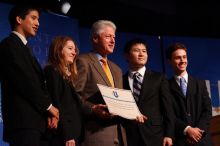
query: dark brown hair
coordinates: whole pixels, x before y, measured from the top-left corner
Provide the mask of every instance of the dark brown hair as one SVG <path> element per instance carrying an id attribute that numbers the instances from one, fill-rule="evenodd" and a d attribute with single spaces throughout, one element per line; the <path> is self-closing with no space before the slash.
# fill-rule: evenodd
<path id="1" fill-rule="evenodd" d="M 79 52 L 75 42 L 71 37 L 65 36 L 58 36 L 54 38 L 49 48 L 48 63 L 48 65 L 51 65 L 55 67 L 64 78 L 71 82 L 75 80 L 77 76 L 76 58 L 77 58 Z M 62 51 L 67 42 L 68 41 L 72 41 L 74 44 L 76 48 L 76 55 L 73 61 L 73 63 L 68 66 L 69 70 L 71 73 L 71 75 L 69 77 L 66 73 L 66 63 L 64 59 L 64 57 Z"/>
<path id="2" fill-rule="evenodd" d="M 143 44 L 146 48 L 147 50 L 148 48 L 148 46 L 145 40 L 140 38 L 135 38 L 130 40 L 125 44 L 124 49 L 124 54 L 129 54 L 132 47 L 137 44 Z"/>
<path id="3" fill-rule="evenodd" d="M 175 43 L 173 44 L 167 48 L 166 53 L 166 55 L 167 59 L 171 60 L 172 54 L 173 52 L 179 49 L 182 49 L 186 51 L 187 53 L 187 48 L 185 47 L 186 46 L 180 43 Z"/>
<path id="4" fill-rule="evenodd" d="M 41 9 L 39 7 L 32 5 L 17 5 L 15 6 L 10 10 L 8 18 L 9 20 L 10 25 L 12 30 L 14 30 L 17 24 L 16 17 L 18 16 L 24 20 L 26 16 L 27 15 L 31 12 L 29 11 L 36 11 L 40 14 Z"/>

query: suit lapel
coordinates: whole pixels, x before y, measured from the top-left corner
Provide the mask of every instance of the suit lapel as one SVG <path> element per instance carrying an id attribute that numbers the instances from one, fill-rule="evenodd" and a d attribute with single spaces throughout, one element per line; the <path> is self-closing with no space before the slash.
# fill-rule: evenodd
<path id="1" fill-rule="evenodd" d="M 25 48 L 27 53 L 28 53 L 28 55 L 31 60 L 32 64 L 34 68 L 38 73 L 42 74 L 42 72 L 43 72 L 41 67 L 33 53 L 32 52 L 30 47 L 29 49 L 29 47 L 24 45 Z"/>
<path id="2" fill-rule="evenodd" d="M 43 72 L 43 71 L 40 64 L 39 63 L 36 58 L 36 57 L 33 56 L 33 65 L 36 71 L 42 74 Z"/>
<path id="3" fill-rule="evenodd" d="M 128 90 L 132 90 L 131 89 L 129 85 L 128 77 L 129 73 L 127 71 L 125 75 L 123 75 L 123 88 Z"/>
<path id="4" fill-rule="evenodd" d="M 118 72 L 114 68 L 112 62 L 109 59 L 108 63 L 112 76 L 114 82 L 115 87 L 120 87 L 119 83 L 120 84 L 121 83 L 116 81 L 117 79 L 122 78 L 118 76 Z M 108 82 L 110 83 L 108 79 Z M 107 77 L 107 76 L 106 76 Z M 116 82 L 115 81 L 116 81 Z"/>
<path id="5" fill-rule="evenodd" d="M 185 98 L 179 86 L 176 82 L 176 81 L 173 77 L 171 80 L 171 89 L 175 91 L 176 94 L 178 94 L 178 96 L 184 99 L 186 98 L 188 100 L 195 91 L 196 89 L 195 90 L 196 86 L 196 83 L 191 76 L 188 77 L 187 90 L 186 96 Z"/>
<path id="6" fill-rule="evenodd" d="M 186 97 L 185 98 L 181 90 L 174 77 L 172 78 L 170 83 L 172 84 L 170 86 L 172 91 L 173 90 L 178 95 L 178 97 L 181 97 L 182 99 L 185 99 Z M 188 88 L 188 87 L 187 88 Z M 188 89 L 187 89 L 188 90 Z M 188 92 L 188 91 L 187 92 Z"/>
<path id="7" fill-rule="evenodd" d="M 193 95 L 196 91 L 196 81 L 194 80 L 193 79 L 190 75 L 188 78 L 187 91 L 187 101 L 191 100 L 189 99 L 192 98 Z"/>
<path id="8" fill-rule="evenodd" d="M 184 97 L 184 96 L 181 90 L 174 77 L 171 79 L 170 80 L 170 87 L 173 94 L 174 98 L 178 104 L 180 107 L 181 105 L 181 107 L 183 111 L 183 113 L 187 114 L 187 106 L 186 101 L 187 103 L 186 99 L 189 97 Z M 187 87 L 188 89 L 188 86 Z"/>
<path id="9" fill-rule="evenodd" d="M 153 79 L 149 76 L 151 76 L 151 72 L 147 70 L 146 70 L 144 75 L 143 82 L 141 90 L 139 103 L 141 103 L 149 97 L 148 95 L 150 95 L 151 90 L 151 86 L 150 86 L 154 81 L 151 80 Z"/>
<path id="10" fill-rule="evenodd" d="M 25 55 L 24 56 L 28 58 L 29 61 L 31 61 L 31 63 L 36 71 L 41 74 L 42 74 L 42 70 L 40 65 L 37 61 L 35 57 L 33 56 L 29 47 L 23 44 L 23 43 L 19 37 L 13 33 L 11 33 L 11 37 L 12 37 L 18 41 L 20 46 L 21 48 L 22 46 L 21 52 L 22 50 Z"/>
<path id="11" fill-rule="evenodd" d="M 110 81 L 109 81 L 107 76 L 102 68 L 102 67 L 96 55 L 94 54 L 96 53 L 89 53 L 89 55 L 93 63 L 94 69 L 98 72 L 100 76 L 97 77 L 101 77 L 99 78 L 103 79 L 107 86 L 111 86 L 111 85 Z"/>

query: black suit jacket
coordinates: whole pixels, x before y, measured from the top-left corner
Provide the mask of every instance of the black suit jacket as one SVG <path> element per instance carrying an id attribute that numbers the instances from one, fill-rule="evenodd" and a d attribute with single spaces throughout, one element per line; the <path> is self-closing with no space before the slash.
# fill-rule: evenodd
<path id="1" fill-rule="evenodd" d="M 53 105 L 54 105 L 59 108 L 60 114 L 60 119 L 58 129 L 58 138 L 62 139 L 63 143 L 67 141 L 68 140 L 74 139 L 76 141 L 80 141 L 82 137 L 83 129 L 81 106 L 80 100 L 72 85 L 66 80 L 60 74 L 57 69 L 53 67 L 48 65 L 45 69 L 45 74 L 47 81 L 48 89 L 53 101 Z"/>
<path id="2" fill-rule="evenodd" d="M 146 146 L 162 146 L 163 137 L 173 137 L 174 127 L 174 116 L 171 104 L 171 95 L 169 91 L 169 86 L 168 82 L 165 77 L 165 76 L 160 73 L 149 71 L 146 70 L 144 76 L 143 83 L 140 96 L 139 101 L 137 104 L 142 114 L 148 117 L 148 120 L 143 124 L 139 124 L 133 121 L 125 120 L 123 123 L 125 127 L 127 136 L 128 145 L 130 146 L 134 146 L 138 141 L 137 135 L 139 135 Z M 128 74 L 129 73 L 125 74 L 123 79 L 123 83 L 125 89 L 130 89 L 128 79 Z"/>
<path id="3" fill-rule="evenodd" d="M 39 130 L 43 132 L 46 127 L 46 120 L 45 116 L 46 110 L 50 104 L 50 99 L 47 93 L 44 77 L 43 73 L 40 66 L 37 61 L 33 57 L 30 52 L 28 47 L 23 44 L 19 37 L 14 34 L 12 34 L 2 41 L 0 45 L 0 64 L 1 72 L 0 76 L 1 80 L 2 98 L 2 108 L 3 120 L 4 140 L 7 141 L 10 139 L 10 133 L 17 129 L 22 128 L 27 128 Z"/>
<path id="4" fill-rule="evenodd" d="M 208 132 L 211 116 L 211 101 L 208 94 L 207 89 L 205 82 L 206 81 L 196 79 L 190 76 L 188 78 L 187 90 L 187 94 L 185 98 L 181 91 L 181 90 L 175 79 L 173 78 L 170 79 L 170 85 L 171 91 L 173 95 L 173 99 L 174 109 L 176 117 L 176 126 L 175 143 L 173 143 L 177 146 L 184 146 L 185 142 L 185 136 L 183 133 L 184 129 L 189 125 L 193 127 L 197 127 L 201 129 L 206 131 L 207 134 L 197 146 L 209 146 L 211 145 L 211 141 L 210 136 Z"/>

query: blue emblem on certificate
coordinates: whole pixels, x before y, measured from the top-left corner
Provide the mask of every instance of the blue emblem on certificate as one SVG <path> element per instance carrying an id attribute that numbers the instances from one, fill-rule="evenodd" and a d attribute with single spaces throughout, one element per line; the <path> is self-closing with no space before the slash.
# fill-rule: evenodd
<path id="1" fill-rule="evenodd" d="M 110 87 L 104 85 L 98 84 L 97 85 L 97 86 L 99 89 L 103 98 L 103 99 L 107 106 L 109 113 L 120 116 L 127 119 L 136 119 L 137 116 L 141 116 L 141 114 L 136 103 L 132 93 L 131 90 L 127 90 Z"/>
<path id="2" fill-rule="evenodd" d="M 118 98 L 119 97 L 117 92 L 115 91 L 113 91 L 113 93 L 114 97 Z"/>

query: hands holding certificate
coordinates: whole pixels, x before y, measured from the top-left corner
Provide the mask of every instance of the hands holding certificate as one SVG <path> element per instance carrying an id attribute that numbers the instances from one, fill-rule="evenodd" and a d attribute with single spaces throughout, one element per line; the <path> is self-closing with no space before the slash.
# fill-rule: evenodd
<path id="1" fill-rule="evenodd" d="M 118 116 L 117 115 L 110 113 L 109 113 L 107 105 L 99 104 L 95 105 L 93 105 L 92 108 L 92 112 L 96 114 L 95 115 L 99 117 L 100 118 L 104 119 L 113 118 L 114 116 Z M 142 115 L 138 116 L 134 119 L 134 120 L 139 123 L 144 123 L 148 118 L 146 116 Z"/>
<path id="2" fill-rule="evenodd" d="M 112 118 L 117 115 L 109 113 L 107 105 L 99 104 L 96 105 L 93 105 L 92 108 L 92 112 L 96 114 L 96 116 L 99 116 L 97 117 L 105 119 Z M 139 123 L 144 123 L 148 118 L 146 116 L 142 115 L 138 116 L 137 116 L 134 120 Z"/>
<path id="3" fill-rule="evenodd" d="M 135 120 L 136 122 L 143 123 L 148 119 L 145 115 L 140 115 L 142 116 L 137 116 Z"/>
<path id="4" fill-rule="evenodd" d="M 92 112 L 96 114 L 95 115 L 99 117 L 100 118 L 106 119 L 107 118 L 112 118 L 114 115 L 108 112 L 108 110 L 107 105 L 99 104 L 95 105 L 93 105 L 92 108 Z"/>
<path id="5" fill-rule="evenodd" d="M 102 118 L 111 118 L 116 115 L 120 116 L 124 118 L 134 120 L 140 123 L 144 123 L 145 120 L 147 120 L 147 117 L 141 114 L 136 103 L 132 94 L 130 90 L 126 90 L 115 88 L 110 87 L 98 84 L 97 85 L 98 87 L 106 104 L 106 105 L 99 104 L 92 107 L 92 111 L 98 116 Z"/>

